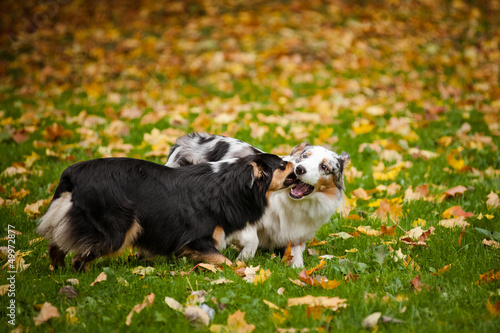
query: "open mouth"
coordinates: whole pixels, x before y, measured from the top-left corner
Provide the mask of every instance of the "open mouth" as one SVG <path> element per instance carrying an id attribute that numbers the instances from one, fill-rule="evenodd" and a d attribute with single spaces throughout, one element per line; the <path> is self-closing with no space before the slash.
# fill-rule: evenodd
<path id="1" fill-rule="evenodd" d="M 292 199 L 300 200 L 309 195 L 314 191 L 315 187 L 306 183 L 299 181 L 296 186 L 293 187 L 290 192 L 289 195 Z"/>
<path id="2" fill-rule="evenodd" d="M 297 178 L 297 177 L 294 172 L 291 172 L 286 178 L 284 182 L 283 187 L 286 188 L 291 186 L 299 182 L 299 181 Z"/>

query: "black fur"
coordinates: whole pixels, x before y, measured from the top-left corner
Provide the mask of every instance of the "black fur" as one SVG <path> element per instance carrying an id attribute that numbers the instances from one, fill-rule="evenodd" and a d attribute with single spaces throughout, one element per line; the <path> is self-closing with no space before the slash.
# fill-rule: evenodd
<path id="1" fill-rule="evenodd" d="M 232 162 L 220 162 L 218 172 L 214 173 L 212 164 L 203 163 L 181 168 L 172 168 L 146 161 L 127 158 L 109 158 L 92 160 L 78 163 L 67 168 L 62 175 L 51 205 L 65 192 L 71 192 L 71 207 L 66 215 L 70 228 L 65 240 L 71 244 L 88 246 L 88 257 L 95 258 L 115 252 L 122 246 L 127 232 L 137 220 L 143 231 L 133 244 L 153 255 L 167 255 L 181 252 L 187 249 L 204 253 L 217 253 L 212 236 L 216 225 L 221 226 L 227 235 L 245 227 L 247 222 L 253 223 L 261 217 L 267 204 L 266 193 L 270 185 L 274 171 L 283 161 L 277 156 L 266 153 L 240 158 Z M 262 176 L 254 180 L 254 168 L 251 163 L 255 164 L 260 168 Z M 50 244 L 61 247 L 50 235 L 45 234 Z M 41 224 L 50 222 L 42 220 Z"/>
<path id="2" fill-rule="evenodd" d="M 208 161 L 218 161 L 222 159 L 228 152 L 230 147 L 229 143 L 222 141 L 218 141 L 215 145 L 213 149 L 206 154 L 205 159 Z"/>

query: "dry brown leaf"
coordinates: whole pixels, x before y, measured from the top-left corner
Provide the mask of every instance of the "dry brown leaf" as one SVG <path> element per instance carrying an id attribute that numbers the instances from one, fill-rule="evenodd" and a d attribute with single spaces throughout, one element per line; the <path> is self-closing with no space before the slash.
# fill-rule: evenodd
<path id="1" fill-rule="evenodd" d="M 36 218 L 40 213 L 39 209 L 44 206 L 49 204 L 50 203 L 50 199 L 41 199 L 36 202 L 31 204 L 27 204 L 25 208 L 24 207 L 24 212 L 28 215 L 33 217 Z"/>
<path id="2" fill-rule="evenodd" d="M 447 228 L 462 227 L 466 227 L 470 225 L 470 224 L 465 221 L 465 217 L 463 216 L 458 216 L 458 217 L 447 219 L 441 220 L 439 221 L 439 225 Z"/>
<path id="3" fill-rule="evenodd" d="M 399 203 L 395 202 L 391 202 L 390 200 L 385 199 L 381 201 L 380 202 L 380 206 L 376 212 L 375 212 L 377 216 L 381 218 L 384 222 L 388 217 L 394 222 L 398 222 L 400 217 L 403 216 L 402 207 Z"/>
<path id="4" fill-rule="evenodd" d="M 396 224 L 390 227 L 388 227 L 384 224 L 385 225 L 382 225 L 380 230 L 383 235 L 390 236 L 395 236 L 395 231 L 398 224 L 396 222 Z"/>
<path id="5" fill-rule="evenodd" d="M 415 290 L 415 294 L 422 291 L 423 286 L 424 287 L 429 291 L 430 289 L 428 285 L 422 283 L 420 277 L 420 275 L 418 275 L 410 282 L 412 286 L 413 286 Z"/>
<path id="6" fill-rule="evenodd" d="M 492 316 L 497 317 L 500 313 L 500 301 L 498 301 L 494 304 L 491 304 L 490 300 L 488 299 L 486 306 L 488 311 Z"/>
<path id="7" fill-rule="evenodd" d="M 93 286 L 97 283 L 99 283 L 106 280 L 107 278 L 107 274 L 106 276 L 105 272 L 101 272 L 95 280 L 95 281 L 90 284 L 90 286 Z"/>
<path id="8" fill-rule="evenodd" d="M 309 275 L 325 267 L 326 265 L 326 261 L 322 259 L 321 259 L 319 264 L 316 266 L 308 270 L 307 269 L 307 274 Z"/>
<path id="9" fill-rule="evenodd" d="M 487 195 L 488 199 L 486 202 L 487 207 L 488 209 L 492 209 L 499 208 L 500 206 L 500 200 L 498 194 L 497 194 L 492 191 Z"/>
<path id="10" fill-rule="evenodd" d="M 485 245 L 493 247 L 494 249 L 498 249 L 500 248 L 500 244 L 497 242 L 493 240 L 487 240 L 486 238 L 484 239 L 483 239 L 482 243 Z"/>
<path id="11" fill-rule="evenodd" d="M 288 307 L 295 306 L 305 305 L 312 306 L 320 306 L 326 308 L 332 309 L 333 311 L 337 311 L 338 309 L 347 307 L 347 302 L 346 304 L 347 299 L 342 299 L 338 297 L 326 297 L 322 296 L 316 297 L 309 295 L 297 298 L 292 298 L 288 299 Z"/>
<path id="12" fill-rule="evenodd" d="M 184 312 L 184 307 L 176 300 L 170 297 L 165 297 L 165 302 L 168 306 L 174 310 L 181 312 Z"/>
<path id="13" fill-rule="evenodd" d="M 361 200 L 368 200 L 372 198 L 372 196 L 369 196 L 367 192 L 362 188 L 359 188 L 351 192 L 351 196 L 352 196 Z"/>
<path id="14" fill-rule="evenodd" d="M 184 310 L 184 315 L 195 327 L 199 327 L 201 323 L 204 327 L 209 325 L 210 317 L 208 313 L 199 307 L 198 306 L 188 305 Z"/>
<path id="15" fill-rule="evenodd" d="M 154 301 L 154 297 L 155 297 L 153 293 L 149 293 L 145 298 L 143 302 L 135 305 L 127 316 L 125 324 L 128 326 L 130 326 L 134 312 L 136 313 L 140 313 L 145 307 L 151 307 Z"/>
<path id="16" fill-rule="evenodd" d="M 309 275 L 306 270 L 302 270 L 299 274 L 299 279 L 303 282 L 311 286 L 320 287 L 324 289 L 329 290 L 333 289 L 339 286 L 340 282 L 334 280 L 330 281 L 325 277 L 321 276 L 316 277 L 314 276 L 309 276 Z"/>
<path id="17" fill-rule="evenodd" d="M 38 326 L 48 321 L 49 319 L 54 318 L 60 318 L 60 316 L 57 308 L 52 305 L 51 303 L 45 302 L 42 307 L 38 316 L 34 318 L 34 322 L 35 326 Z"/>
<path id="18" fill-rule="evenodd" d="M 451 269 L 452 264 L 448 264 L 450 265 L 447 265 L 438 270 L 436 273 L 430 273 L 435 276 L 440 276 L 444 274 L 445 272 L 449 271 L 450 267 Z"/>
<path id="19" fill-rule="evenodd" d="M 413 229 L 406 233 L 406 235 L 399 239 L 404 243 L 409 245 L 413 245 L 426 246 L 426 239 L 434 232 L 435 228 L 431 226 L 428 230 L 424 231 L 419 227 Z"/>
<path id="20" fill-rule="evenodd" d="M 215 325 L 211 325 L 210 332 L 215 333 L 252 333 L 255 329 L 255 325 L 247 323 L 244 318 L 245 313 L 238 310 L 233 314 L 229 316 L 227 321 L 227 325 L 221 325 L 219 324 Z"/>
<path id="21" fill-rule="evenodd" d="M 286 263 L 286 265 L 290 265 L 292 258 L 293 260 L 293 256 L 291 253 L 291 241 L 289 241 L 289 243 L 281 260 L 281 263 Z"/>
<path id="22" fill-rule="evenodd" d="M 362 326 L 366 329 L 372 330 L 373 329 L 377 326 L 378 322 L 382 315 L 381 312 L 375 312 L 365 318 L 362 323 Z"/>
<path id="23" fill-rule="evenodd" d="M 45 128 L 43 132 L 43 137 L 45 140 L 52 141 L 57 141 L 63 138 L 69 137 L 73 137 L 73 133 L 70 129 L 66 129 L 61 125 L 57 123 L 53 123 L 53 124 Z"/>
<path id="24" fill-rule="evenodd" d="M 480 274 L 479 279 L 480 280 L 476 281 L 476 284 L 481 284 L 490 283 L 495 281 L 500 280 L 500 270 L 495 273 L 493 269 L 488 272 L 489 273 Z"/>
<path id="25" fill-rule="evenodd" d="M 7 285 L 1 285 L 0 288 L 0 296 L 3 296 L 9 289 L 11 285 L 9 284 L 5 284 Z"/>

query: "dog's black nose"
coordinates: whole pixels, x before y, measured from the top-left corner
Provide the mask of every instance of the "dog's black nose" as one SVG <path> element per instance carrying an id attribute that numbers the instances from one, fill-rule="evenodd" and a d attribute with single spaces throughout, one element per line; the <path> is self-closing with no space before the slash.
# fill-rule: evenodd
<path id="1" fill-rule="evenodd" d="M 306 173 L 306 169 L 301 165 L 298 165 L 295 169 L 295 173 L 298 175 L 302 175 Z"/>

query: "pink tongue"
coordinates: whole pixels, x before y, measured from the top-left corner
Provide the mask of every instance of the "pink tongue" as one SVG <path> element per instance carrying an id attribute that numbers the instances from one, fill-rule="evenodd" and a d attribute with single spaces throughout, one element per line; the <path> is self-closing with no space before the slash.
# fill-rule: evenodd
<path id="1" fill-rule="evenodd" d="M 310 186 L 309 185 L 302 182 L 300 182 L 297 186 L 292 189 L 291 192 L 294 196 L 299 197 L 303 196 L 304 193 L 308 190 Z"/>

